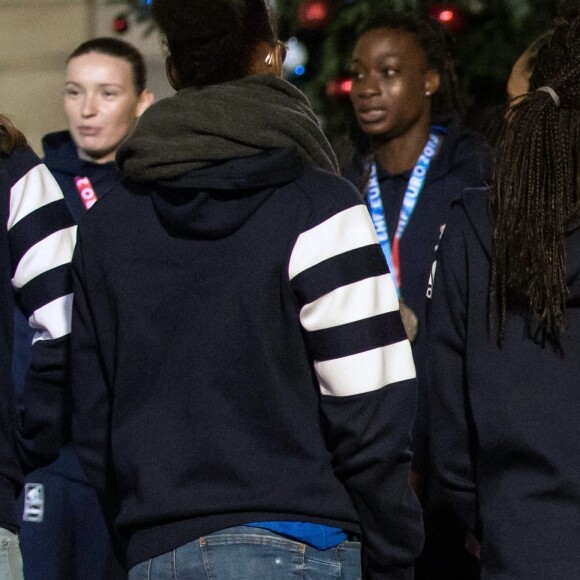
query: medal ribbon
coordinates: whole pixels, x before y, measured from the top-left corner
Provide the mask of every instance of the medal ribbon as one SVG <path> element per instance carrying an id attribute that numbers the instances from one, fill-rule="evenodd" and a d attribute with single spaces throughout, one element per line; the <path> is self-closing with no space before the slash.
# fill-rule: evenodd
<path id="1" fill-rule="evenodd" d="M 391 246 L 388 233 L 385 213 L 378 180 L 376 163 L 373 161 L 367 192 L 367 201 L 372 219 L 379 241 L 399 294 L 401 281 L 400 272 L 400 241 L 413 213 L 423 188 L 431 161 L 438 149 L 440 138 L 436 133 L 431 132 L 423 151 L 419 157 L 407 185 L 400 212 L 396 232 Z"/>

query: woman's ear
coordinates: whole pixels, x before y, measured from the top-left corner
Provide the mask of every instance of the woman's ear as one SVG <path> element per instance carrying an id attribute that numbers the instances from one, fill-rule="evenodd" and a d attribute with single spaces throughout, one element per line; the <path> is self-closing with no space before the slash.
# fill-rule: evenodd
<path id="1" fill-rule="evenodd" d="M 174 65 L 171 55 L 168 55 L 165 62 L 166 74 L 169 83 L 173 89 L 178 90 L 181 88 L 181 84 L 178 73 Z"/>
<path id="2" fill-rule="evenodd" d="M 141 94 L 138 101 L 136 113 L 136 117 L 140 117 L 154 101 L 154 95 L 149 89 L 145 89 Z"/>
<path id="3" fill-rule="evenodd" d="M 430 96 L 437 92 L 440 86 L 441 80 L 440 75 L 438 71 L 434 69 L 430 69 L 426 71 L 425 80 L 425 95 Z"/>

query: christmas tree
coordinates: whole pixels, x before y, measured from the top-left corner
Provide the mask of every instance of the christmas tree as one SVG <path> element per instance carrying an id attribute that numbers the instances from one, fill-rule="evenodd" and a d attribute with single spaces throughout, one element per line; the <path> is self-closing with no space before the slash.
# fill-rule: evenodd
<path id="1" fill-rule="evenodd" d="M 271 0 L 278 20 L 279 37 L 289 44 L 290 49 L 285 72 L 288 80 L 303 90 L 309 98 L 325 129 L 331 138 L 344 134 L 352 121 L 348 96 L 348 61 L 360 22 L 372 11 L 388 8 L 400 11 L 408 10 L 435 18 L 447 26 L 454 41 L 457 71 L 467 97 L 468 113 L 467 122 L 476 126 L 482 124 L 488 111 L 504 103 L 506 98 L 505 86 L 512 65 L 529 43 L 552 25 L 559 11 L 577 11 L 578 0 L 566 0 L 560 3 L 543 0 L 459 0 L 444 2 L 433 0 Z M 149 5 L 151 0 L 108 0 L 120 6 L 120 16 L 132 18 L 140 22 L 150 20 Z"/>

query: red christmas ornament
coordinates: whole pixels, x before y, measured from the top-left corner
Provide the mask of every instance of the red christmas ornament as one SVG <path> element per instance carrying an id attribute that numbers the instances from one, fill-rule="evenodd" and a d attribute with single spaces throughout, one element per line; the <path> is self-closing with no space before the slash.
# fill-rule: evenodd
<path id="1" fill-rule="evenodd" d="M 123 15 L 117 17 L 113 20 L 112 27 L 114 32 L 120 34 L 127 32 L 129 25 L 128 19 Z"/>
<path id="2" fill-rule="evenodd" d="M 305 29 L 312 30 L 317 30 L 326 28 L 332 20 L 332 14 L 329 0 L 303 0 L 298 8 L 297 19 L 300 26 Z"/>

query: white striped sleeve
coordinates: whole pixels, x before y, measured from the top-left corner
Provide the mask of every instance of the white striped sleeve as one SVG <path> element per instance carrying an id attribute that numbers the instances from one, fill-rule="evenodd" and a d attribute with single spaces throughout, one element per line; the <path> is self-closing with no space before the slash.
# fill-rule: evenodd
<path id="1" fill-rule="evenodd" d="M 67 208 L 60 186 L 44 164 L 36 164 L 27 170 L 10 188 L 9 213 L 7 222 L 12 264 L 12 285 L 18 295 L 20 307 L 28 316 L 30 325 L 37 330 L 34 340 L 51 340 L 60 338 L 70 333 L 71 323 L 72 286 L 70 274 L 70 264 L 75 244 L 77 227 Z"/>
<path id="2" fill-rule="evenodd" d="M 411 349 L 401 319 L 397 294 L 374 230 L 368 211 L 364 205 L 357 205 L 329 217 L 318 225 L 300 234 L 294 247 L 289 264 L 289 276 L 300 303 L 300 319 L 314 363 L 321 394 L 341 397 L 371 392 L 398 382 L 415 379 L 416 374 Z"/>
<path id="3" fill-rule="evenodd" d="M 19 221 L 41 207 L 55 201 L 59 201 L 63 196 L 61 191 L 56 181 L 45 165 L 39 164 L 31 169 L 12 186 L 10 194 L 10 207 L 7 228 L 9 230 Z"/>
<path id="4" fill-rule="evenodd" d="M 30 325 L 37 330 L 33 339 L 33 343 L 39 340 L 52 340 L 60 338 L 70 333 L 71 329 L 72 309 L 72 302 L 73 296 L 72 293 L 56 299 L 36 310 L 32 315 L 29 320 Z"/>
<path id="5" fill-rule="evenodd" d="M 336 255 L 372 244 L 377 243 L 377 239 L 374 228 L 368 229 L 369 220 L 368 211 L 364 205 L 357 205 L 336 214 L 314 228 L 308 230 L 300 235 L 294 247 L 289 266 L 289 275 L 291 280 L 303 271 L 319 263 Z"/>
<path id="6" fill-rule="evenodd" d="M 416 374 L 409 340 L 404 340 L 380 348 L 332 360 L 318 362 L 314 364 L 322 394 L 336 396 L 349 396 L 378 390 L 387 385 L 415 378 Z"/>
<path id="7" fill-rule="evenodd" d="M 70 263 L 75 242 L 77 226 L 73 226 L 58 231 L 48 236 L 30 248 L 21 259 L 18 264 L 12 281 L 14 288 L 18 289 L 48 270 L 65 264 Z"/>
<path id="8" fill-rule="evenodd" d="M 302 307 L 300 314 L 301 323 L 305 330 L 313 331 L 349 323 L 389 312 L 395 311 L 399 309 L 397 294 L 390 275 L 385 273 L 384 275 L 367 278 L 354 283 L 339 287 L 316 300 Z"/>

